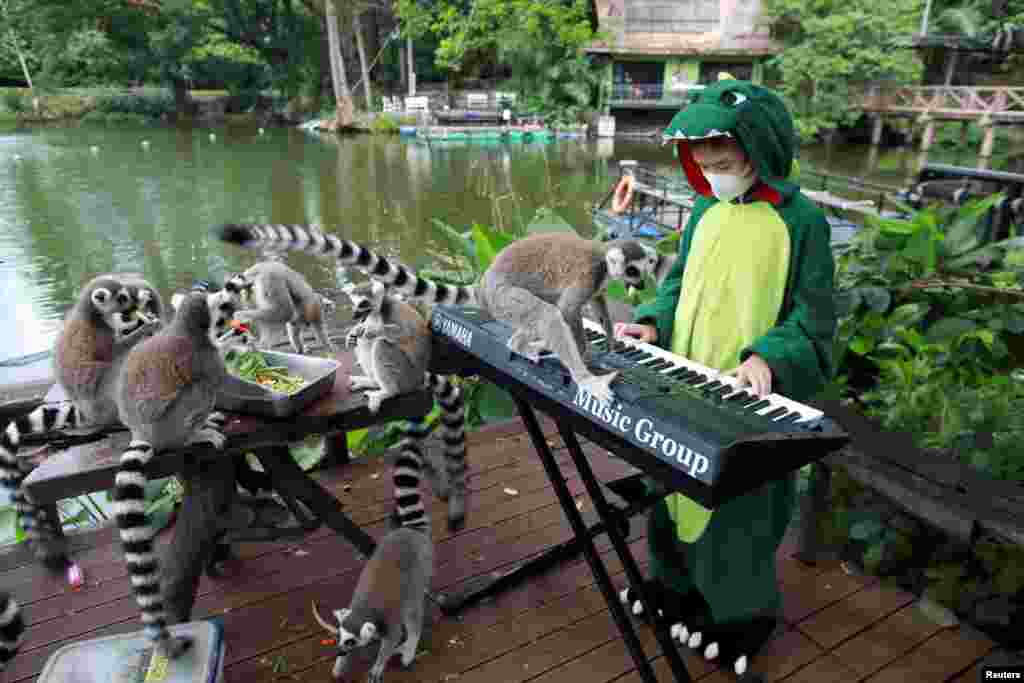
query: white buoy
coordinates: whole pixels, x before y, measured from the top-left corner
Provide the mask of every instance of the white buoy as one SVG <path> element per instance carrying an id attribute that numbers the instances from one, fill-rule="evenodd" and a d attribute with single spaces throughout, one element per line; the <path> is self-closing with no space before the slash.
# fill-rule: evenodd
<path id="1" fill-rule="evenodd" d="M 144 148 L 148 148 L 150 146 L 150 142 L 147 140 L 142 140 L 141 142 L 141 146 Z"/>
<path id="2" fill-rule="evenodd" d="M 99 151 L 99 147 L 94 145 L 90 147 L 90 151 L 94 154 L 97 154 Z"/>
<path id="3" fill-rule="evenodd" d="M 263 135 L 265 131 L 264 128 L 260 127 L 258 130 L 259 135 Z"/>
<path id="4" fill-rule="evenodd" d="M 217 137 L 214 133 L 210 133 L 209 136 L 210 141 L 214 141 L 218 138 Z"/>
<path id="5" fill-rule="evenodd" d="M 22 156 L 17 154 L 16 153 L 13 157 L 14 162 L 15 161 L 19 161 L 22 160 Z"/>

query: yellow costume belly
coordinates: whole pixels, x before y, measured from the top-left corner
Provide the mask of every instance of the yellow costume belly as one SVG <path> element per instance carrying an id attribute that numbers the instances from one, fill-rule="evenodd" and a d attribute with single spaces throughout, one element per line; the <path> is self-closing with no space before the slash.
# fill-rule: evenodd
<path id="1" fill-rule="evenodd" d="M 788 228 L 768 202 L 737 204 L 720 202 L 708 209 L 697 226 L 682 282 L 681 293 L 674 323 L 671 351 L 706 366 L 725 372 L 740 365 L 740 352 L 776 325 L 785 290 L 790 256 L 790 240 Z M 669 515 L 676 525 L 680 540 L 692 543 L 700 537 L 711 518 L 712 512 L 682 494 L 672 494 L 666 498 Z"/>

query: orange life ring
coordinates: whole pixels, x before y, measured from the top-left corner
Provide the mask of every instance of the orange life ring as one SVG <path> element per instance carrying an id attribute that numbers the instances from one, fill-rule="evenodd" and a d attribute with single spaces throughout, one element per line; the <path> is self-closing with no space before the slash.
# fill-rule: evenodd
<path id="1" fill-rule="evenodd" d="M 613 212 L 617 214 L 622 214 L 630 204 L 633 197 L 635 180 L 634 176 L 630 174 L 625 174 L 616 187 L 611 206 Z"/>

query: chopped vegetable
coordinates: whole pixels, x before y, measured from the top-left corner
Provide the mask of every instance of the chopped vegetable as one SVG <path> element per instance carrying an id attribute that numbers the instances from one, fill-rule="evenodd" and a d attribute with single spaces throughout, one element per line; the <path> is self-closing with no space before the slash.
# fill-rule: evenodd
<path id="1" fill-rule="evenodd" d="M 284 366 L 272 366 L 268 364 L 263 354 L 258 351 L 240 351 L 232 348 L 225 355 L 225 363 L 228 371 L 242 379 L 260 384 L 280 393 L 293 394 L 307 384 L 307 380 L 301 377 L 289 374 Z"/>

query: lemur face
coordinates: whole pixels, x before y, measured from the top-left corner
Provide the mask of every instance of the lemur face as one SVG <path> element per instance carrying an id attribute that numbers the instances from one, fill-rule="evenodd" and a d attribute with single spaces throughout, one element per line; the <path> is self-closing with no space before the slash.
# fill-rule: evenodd
<path id="1" fill-rule="evenodd" d="M 343 654 L 349 653 L 353 650 L 368 645 L 377 636 L 378 630 L 376 625 L 370 621 L 365 621 L 361 623 L 349 623 L 359 621 L 351 617 L 351 610 L 344 609 L 334 612 L 339 624 L 338 633 L 338 643 L 339 651 Z"/>
<path id="2" fill-rule="evenodd" d="M 91 291 L 89 295 L 90 303 L 99 314 L 106 325 L 113 331 L 115 340 L 119 340 L 134 332 L 147 322 L 147 317 L 139 314 L 136 300 L 129 289 L 111 280 L 111 283 L 102 283 Z"/>
<path id="3" fill-rule="evenodd" d="M 227 279 L 222 290 L 235 299 L 236 305 L 248 297 L 251 293 L 253 282 L 249 280 L 241 273 L 236 273 Z"/>
<path id="4" fill-rule="evenodd" d="M 357 322 L 363 322 L 372 313 L 379 310 L 387 290 L 386 286 L 376 280 L 372 280 L 358 285 L 348 284 L 342 290 L 349 298 L 353 308 L 353 319 Z"/>
<path id="5" fill-rule="evenodd" d="M 613 247 L 609 248 L 606 254 L 606 263 L 610 277 L 621 280 L 628 286 L 639 290 L 645 288 L 645 279 L 647 275 L 655 276 L 660 259 L 657 251 L 651 247 L 636 241 L 629 240 L 616 243 Z"/>
<path id="6" fill-rule="evenodd" d="M 237 305 L 231 293 L 227 292 L 226 289 L 207 295 L 207 302 L 210 314 L 211 332 L 215 337 L 219 337 L 229 330 L 229 326 L 237 309 Z"/>

